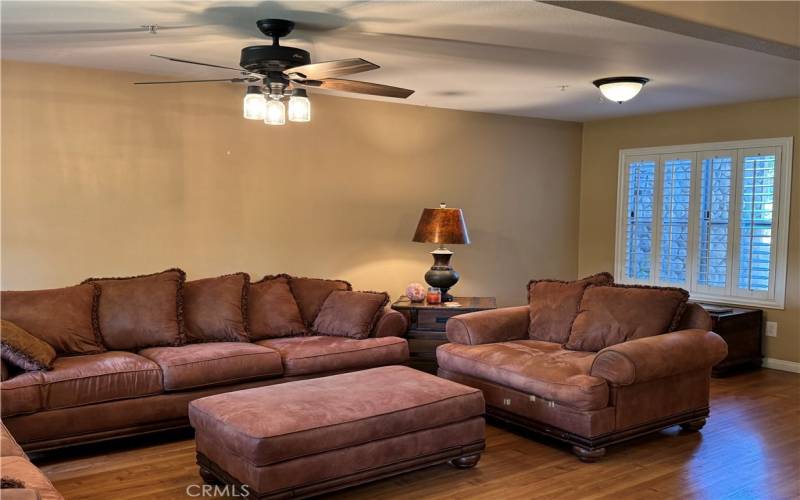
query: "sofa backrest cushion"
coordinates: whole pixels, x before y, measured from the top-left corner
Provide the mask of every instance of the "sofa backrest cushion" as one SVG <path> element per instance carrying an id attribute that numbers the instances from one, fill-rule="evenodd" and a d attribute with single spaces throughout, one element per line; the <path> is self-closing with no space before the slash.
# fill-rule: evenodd
<path id="1" fill-rule="evenodd" d="M 308 278 L 290 277 L 289 282 L 292 293 L 299 307 L 303 321 L 307 327 L 312 327 L 319 311 L 330 293 L 334 291 L 349 291 L 353 289 L 350 283 L 342 280 L 335 280 Z"/>
<path id="2" fill-rule="evenodd" d="M 576 281 L 542 280 L 531 280 L 528 285 L 528 297 L 530 313 L 530 320 L 528 328 L 529 339 L 560 343 L 565 343 L 569 337 L 572 325 L 578 313 L 581 300 L 585 290 L 590 285 L 607 285 L 613 283 L 613 278 L 611 274 L 603 272 Z"/>
<path id="3" fill-rule="evenodd" d="M 186 338 L 189 343 L 206 342 L 248 342 L 247 317 L 248 293 L 250 278 L 247 273 L 236 273 L 217 277 L 196 280 L 185 282 L 183 290 L 183 310 Z"/>
<path id="4" fill-rule="evenodd" d="M 628 341 L 670 332 L 676 329 L 686 306 L 689 295 L 687 291 L 679 288 L 642 286 L 636 285 L 612 285 L 610 286 L 589 286 L 584 293 L 580 306 L 580 310 L 572 326 L 570 335 L 565 347 L 570 350 L 589 351 L 599 351 L 606 347 Z"/>
<path id="5" fill-rule="evenodd" d="M 284 275 L 265 276 L 262 280 L 251 284 L 248 297 L 248 312 L 249 332 L 251 340 L 256 340 L 303 335 L 307 332 L 299 307 L 289 286 L 289 275 Z"/>
<path id="6" fill-rule="evenodd" d="M 389 301 L 389 295 L 384 292 L 362 292 L 337 290 L 330 293 L 315 320 L 313 327 L 313 332 L 320 335 L 339 336 L 360 339 L 368 338 L 381 312 Z"/>
<path id="7" fill-rule="evenodd" d="M 0 297 L 2 304 L 1 318 L 12 322 L 32 335 L 49 344 L 59 354 L 96 354 L 105 350 L 101 342 L 97 321 L 97 311 L 101 289 L 92 284 L 84 284 L 76 286 L 54 289 L 26 291 L 3 291 Z"/>
<path id="8" fill-rule="evenodd" d="M 159 273 L 125 278 L 90 278 L 85 282 L 96 283 L 101 289 L 101 298 L 98 310 L 98 315 L 100 330 L 105 346 L 112 350 L 136 350 L 148 347 L 180 345 L 184 343 L 183 297 L 182 290 L 185 280 L 185 273 L 179 269 L 170 269 Z"/>
<path id="9" fill-rule="evenodd" d="M 56 352 L 50 345 L 27 332 L 15 324 L 5 320 L 0 320 L 0 358 L 25 371 L 49 370 L 56 356 Z"/>

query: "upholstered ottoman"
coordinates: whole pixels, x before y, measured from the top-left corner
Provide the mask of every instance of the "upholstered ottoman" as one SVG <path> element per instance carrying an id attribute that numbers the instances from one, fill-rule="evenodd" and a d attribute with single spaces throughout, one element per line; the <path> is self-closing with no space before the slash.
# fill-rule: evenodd
<path id="1" fill-rule="evenodd" d="M 484 399 L 480 391 L 403 366 L 387 366 L 362 371 L 250 389 L 201 398 L 190 403 L 189 418 L 196 432 L 197 457 L 202 477 L 207 481 L 235 485 L 252 498 L 281 498 L 310 496 L 445 462 L 460 468 L 472 467 L 477 463 L 484 448 Z"/>

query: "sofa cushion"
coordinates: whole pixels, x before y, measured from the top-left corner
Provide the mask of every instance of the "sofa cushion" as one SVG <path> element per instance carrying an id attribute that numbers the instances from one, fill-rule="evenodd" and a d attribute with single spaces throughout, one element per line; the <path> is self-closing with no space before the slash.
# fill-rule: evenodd
<path id="1" fill-rule="evenodd" d="M 613 283 L 613 277 L 608 273 L 603 272 L 576 281 L 542 280 L 531 280 L 528 285 L 528 298 L 530 309 L 530 320 L 528 328 L 528 336 L 532 339 L 552 342 L 565 343 L 569 337 L 572 324 L 578 313 L 581 299 L 586 288 L 591 284 L 604 285 Z"/>
<path id="2" fill-rule="evenodd" d="M 274 350 L 254 344 L 238 342 L 219 342 L 215 343 L 193 344 L 176 347 L 159 347 L 142 350 L 139 354 L 157 363 L 163 372 L 164 390 L 173 391 L 223 384 L 237 383 L 257 379 L 277 376 L 282 373 L 282 363 L 280 354 Z"/>
<path id="3" fill-rule="evenodd" d="M 0 408 L 2 411 L 2 417 L 7 417 L 19 414 L 32 413 L 41 410 L 43 406 L 41 386 L 44 384 L 41 376 L 42 372 L 25 372 L 14 376 L 0 383 Z"/>
<path id="4" fill-rule="evenodd" d="M 246 325 L 249 281 L 250 277 L 245 273 L 236 273 L 219 277 L 202 279 L 185 282 L 183 290 L 183 312 L 186 336 L 189 342 L 249 342 Z"/>
<path id="5" fill-rule="evenodd" d="M 309 336 L 264 340 L 256 343 L 278 351 L 282 357 L 285 376 L 303 375 L 337 371 L 362 369 L 386 365 L 408 363 L 409 354 L 407 342 L 403 339 L 395 337 L 370 338 L 361 340 L 340 337 L 320 336 Z"/>
<path id="6" fill-rule="evenodd" d="M 2 306 L 1 318 L 12 322 L 50 345 L 60 354 L 91 354 L 103 351 L 96 319 L 100 289 L 91 284 L 56 289 L 25 291 L 3 291 L 0 295 Z"/>
<path id="7" fill-rule="evenodd" d="M 97 283 L 101 290 L 101 297 L 98 312 L 100 330 L 105 346 L 113 350 L 136 350 L 147 347 L 173 345 L 180 345 L 183 341 L 182 290 L 186 275 L 181 269 L 171 269 L 160 273 L 126 278 L 90 278 L 87 282 Z"/>
<path id="8" fill-rule="evenodd" d="M 580 312 L 573 323 L 570 335 L 565 347 L 569 349 L 585 351 L 598 351 L 604 348 L 630 340 L 652 336 L 673 331 L 677 327 L 689 296 L 688 291 L 678 288 L 641 286 L 637 285 L 615 285 L 611 286 L 589 286 L 581 299 Z"/>
<path id="9" fill-rule="evenodd" d="M 290 277 L 289 282 L 292 293 L 299 307 L 302 318 L 306 326 L 310 328 L 314 323 L 316 317 L 325 301 L 330 293 L 337 290 L 352 290 L 351 284 L 345 281 L 323 279 Z"/>
<path id="10" fill-rule="evenodd" d="M 389 301 L 389 295 L 384 292 L 367 292 L 341 291 L 337 290 L 329 294 L 314 322 L 313 331 L 321 335 L 341 336 L 357 339 L 365 339 L 369 336 L 381 312 Z"/>
<path id="11" fill-rule="evenodd" d="M 12 456 L 7 457 L 0 457 L 0 466 L 3 478 L 7 478 L 21 482 L 24 486 L 18 498 L 29 498 L 29 492 L 33 489 L 36 494 L 32 497 L 41 500 L 63 500 L 63 496 L 58 492 L 43 472 L 24 457 Z M 10 499 L 10 495 L 5 494 L 8 490 L 3 489 L 3 500 Z"/>
<path id="12" fill-rule="evenodd" d="M 34 336 L 13 323 L 5 320 L 0 320 L 0 355 L 2 359 L 23 370 L 32 371 L 49 369 L 56 356 L 56 352 L 50 345 Z"/>
<path id="13" fill-rule="evenodd" d="M 156 363 L 141 356 L 127 352 L 111 351 L 102 354 L 56 358 L 51 371 L 41 373 L 44 409 L 66 408 L 114 400 L 146 396 L 163 392 L 161 369 Z"/>
<path id="14" fill-rule="evenodd" d="M 250 339 L 256 340 L 300 335 L 304 335 L 307 330 L 300 312 L 298 305 L 290 288 L 288 275 L 277 275 L 275 276 L 266 276 L 261 280 L 251 284 L 248 297 L 248 316 Z"/>
<path id="15" fill-rule="evenodd" d="M 533 340 L 519 340 L 507 342 L 473 345 L 448 343 L 438 347 L 437 358 L 439 366 L 448 371 L 482 379 L 581 410 L 594 410 L 604 408 L 609 404 L 609 387 L 604 379 L 588 375 L 596 353 L 569 351 L 563 349 L 559 344 Z"/>

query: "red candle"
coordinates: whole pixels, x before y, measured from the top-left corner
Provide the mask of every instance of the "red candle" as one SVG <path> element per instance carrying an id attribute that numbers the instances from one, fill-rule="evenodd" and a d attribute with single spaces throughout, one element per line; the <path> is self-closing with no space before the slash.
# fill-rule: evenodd
<path id="1" fill-rule="evenodd" d="M 441 290 L 438 288 L 432 287 L 428 289 L 426 300 L 428 304 L 441 304 Z"/>

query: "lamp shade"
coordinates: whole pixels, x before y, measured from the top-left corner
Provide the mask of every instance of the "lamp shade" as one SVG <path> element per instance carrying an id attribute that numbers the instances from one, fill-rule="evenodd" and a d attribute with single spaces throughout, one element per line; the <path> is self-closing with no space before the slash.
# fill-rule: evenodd
<path id="1" fill-rule="evenodd" d="M 432 243 L 441 244 L 469 244 L 470 241 L 463 213 L 461 209 L 457 208 L 447 208 L 445 204 L 441 204 L 440 208 L 425 208 L 422 213 L 415 233 L 413 239 L 414 242 Z"/>

